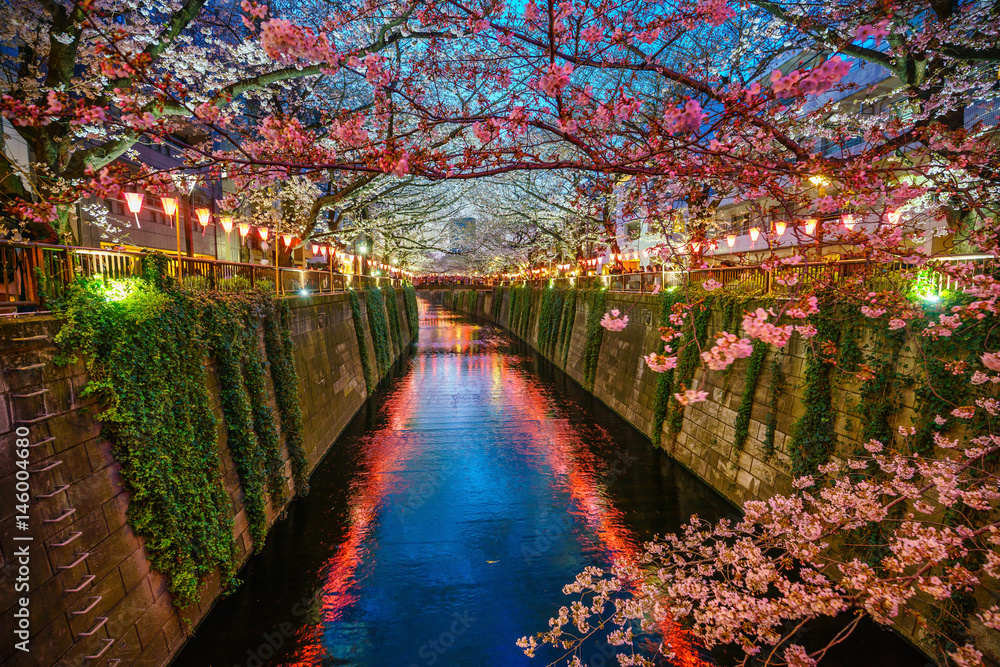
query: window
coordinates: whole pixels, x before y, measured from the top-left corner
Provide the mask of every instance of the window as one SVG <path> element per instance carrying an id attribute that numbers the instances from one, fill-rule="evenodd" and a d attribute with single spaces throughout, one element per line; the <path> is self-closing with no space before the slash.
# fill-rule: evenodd
<path id="1" fill-rule="evenodd" d="M 729 226 L 729 232 L 739 235 L 747 234 L 749 231 L 750 223 L 749 225 L 750 217 L 749 213 L 743 213 L 732 216 Z"/>

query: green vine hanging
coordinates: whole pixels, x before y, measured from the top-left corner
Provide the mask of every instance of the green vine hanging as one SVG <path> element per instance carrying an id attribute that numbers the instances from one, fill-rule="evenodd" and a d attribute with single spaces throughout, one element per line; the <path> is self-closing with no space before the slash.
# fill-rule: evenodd
<path id="1" fill-rule="evenodd" d="M 557 352 L 558 358 L 561 358 L 563 367 L 567 364 L 570 343 L 575 322 L 576 309 L 579 291 L 575 287 L 567 291 L 563 308 L 562 325 L 561 323 Z"/>
<path id="2" fill-rule="evenodd" d="M 353 324 L 358 346 L 360 359 L 363 372 L 367 395 L 371 395 L 375 384 L 371 362 L 369 355 L 361 312 L 360 299 L 357 292 L 352 287 L 349 291 Z"/>
<path id="3" fill-rule="evenodd" d="M 410 284 L 405 284 L 403 288 L 404 294 L 404 304 L 411 343 L 417 341 L 419 337 L 419 312 L 415 287 Z"/>
<path id="4" fill-rule="evenodd" d="M 690 389 L 690 385 L 700 362 L 700 347 L 705 345 L 708 327 L 711 320 L 713 300 L 710 296 L 692 306 L 692 324 L 687 326 L 691 327 L 685 335 L 674 376 L 674 392 Z M 671 435 L 679 433 L 683 424 L 684 406 L 677 401 L 675 397 L 671 397 L 670 402 L 668 427 Z M 693 334 L 698 342 L 697 346 L 689 337 Z"/>
<path id="5" fill-rule="evenodd" d="M 302 418 L 298 395 L 298 378 L 294 363 L 293 346 L 290 330 L 290 311 L 287 299 L 280 299 L 275 303 L 269 299 L 265 302 L 264 341 L 282 432 L 292 465 L 293 478 L 297 492 L 303 496 L 309 493 L 307 462 L 303 445 L 304 439 Z"/>
<path id="6" fill-rule="evenodd" d="M 390 346 L 390 336 L 386 319 L 386 307 L 382 292 L 377 287 L 369 286 L 365 289 L 366 299 L 366 307 L 370 331 L 375 352 L 379 378 L 384 377 L 390 368 L 392 358 Z"/>
<path id="7" fill-rule="evenodd" d="M 584 352 L 584 386 L 592 390 L 595 382 L 598 363 L 603 338 L 604 328 L 599 325 L 605 313 L 607 297 L 607 292 L 601 288 L 590 292 L 586 328 L 586 340 Z"/>
<path id="8" fill-rule="evenodd" d="M 673 389 L 675 369 L 670 369 L 658 375 L 654 397 L 651 439 L 654 445 L 658 446 L 662 439 L 662 431 L 667 412 L 668 406 L 673 394 Z M 669 317 L 673 310 L 674 305 L 682 300 L 682 294 L 677 290 L 660 292 L 660 303 L 659 326 L 667 326 L 669 322 Z"/>
<path id="9" fill-rule="evenodd" d="M 765 431 L 762 448 L 765 462 L 774 457 L 775 447 L 775 440 L 777 424 L 777 416 L 780 398 L 785 390 L 785 378 L 779 358 L 774 358 L 769 365 L 770 382 L 768 393 L 768 406 L 769 410 L 765 422 Z"/>
<path id="10" fill-rule="evenodd" d="M 749 433 L 749 427 L 756 390 L 761 371 L 768 351 L 768 344 L 756 339 L 753 343 L 753 351 L 750 356 L 744 373 L 745 379 L 745 384 L 734 427 L 735 432 L 734 441 L 734 447 L 736 451 L 742 451 Z"/>
<path id="11" fill-rule="evenodd" d="M 402 353 L 402 341 L 401 326 L 398 309 L 397 293 L 391 285 L 385 285 L 381 289 L 386 306 L 389 328 L 394 349 L 396 354 Z"/>
<path id="12" fill-rule="evenodd" d="M 505 296 L 508 291 L 506 287 L 499 287 L 493 291 L 493 298 L 491 304 L 491 313 L 493 321 L 499 322 L 501 315 L 502 307 Z"/>
<path id="13" fill-rule="evenodd" d="M 836 447 L 835 420 L 833 405 L 831 372 L 837 360 L 828 356 L 824 348 L 830 346 L 836 347 L 840 332 L 835 313 L 816 315 L 812 320 L 818 332 L 808 347 L 803 381 L 804 385 L 803 398 L 806 413 L 793 425 L 789 450 L 792 477 L 814 474 L 818 466 L 826 463 Z M 831 304 L 821 305 L 821 313 L 830 313 Z"/>

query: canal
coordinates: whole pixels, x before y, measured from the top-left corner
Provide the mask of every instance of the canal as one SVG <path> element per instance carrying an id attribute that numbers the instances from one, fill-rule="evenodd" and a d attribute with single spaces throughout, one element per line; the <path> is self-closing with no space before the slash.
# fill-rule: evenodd
<path id="1" fill-rule="evenodd" d="M 548 653 L 529 661 L 514 644 L 518 638 L 547 628 L 547 621 L 567 601 L 560 589 L 585 567 L 633 557 L 648 537 L 677 529 L 693 514 L 709 519 L 735 515 L 734 509 L 574 382 L 498 328 L 468 320 L 421 302 L 420 341 L 342 434 L 312 477 L 310 496 L 296 499 L 273 529 L 262 552 L 252 557 L 240 574 L 243 584 L 216 606 L 174 662 L 174 666 L 351 665 L 370 667 L 452 665 L 544 665 L 560 656 Z M 822 665 L 923 665 L 927 661 L 892 634 L 868 628 Z M 606 646 L 596 641 L 581 657 L 593 667 L 617 664 Z M 693 666 L 703 661 L 693 648 L 680 663 Z"/>

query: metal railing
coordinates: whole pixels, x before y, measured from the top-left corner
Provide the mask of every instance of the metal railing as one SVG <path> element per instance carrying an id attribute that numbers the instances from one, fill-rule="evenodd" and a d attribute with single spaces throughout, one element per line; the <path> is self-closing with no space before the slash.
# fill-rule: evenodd
<path id="1" fill-rule="evenodd" d="M 76 279 L 100 276 L 110 280 L 121 280 L 143 274 L 143 260 L 149 253 L 98 249 L 42 244 L 0 241 L 0 314 L 37 311 L 44 307 L 46 299 L 58 298 Z M 273 290 L 278 296 L 305 296 L 343 292 L 352 289 L 385 285 L 400 286 L 403 281 L 397 278 L 340 274 L 327 270 L 305 269 L 182 257 L 179 263 L 176 256 L 166 255 L 166 270 L 186 286 L 221 291 L 241 291 L 253 289 Z"/>
<path id="2" fill-rule="evenodd" d="M 651 293 L 658 286 L 663 289 L 701 284 L 711 280 L 720 284 L 723 290 L 758 294 L 781 295 L 790 293 L 804 286 L 823 285 L 842 285 L 852 282 L 863 283 L 873 289 L 900 288 L 916 268 L 902 261 L 882 263 L 861 259 L 782 266 L 774 270 L 766 270 L 758 265 L 748 266 L 718 267 L 685 271 L 642 272 L 612 275 L 547 278 L 502 281 L 503 286 L 529 285 L 536 288 L 548 286 L 569 286 L 603 288 L 613 292 L 638 293 Z M 974 273 L 984 273 L 1000 269 L 999 258 L 987 255 L 958 255 L 931 259 L 928 263 L 931 269 L 944 267 L 949 264 L 969 263 L 974 266 Z M 936 293 L 956 288 L 956 280 L 945 272 L 931 270 L 927 275 L 927 289 Z"/>

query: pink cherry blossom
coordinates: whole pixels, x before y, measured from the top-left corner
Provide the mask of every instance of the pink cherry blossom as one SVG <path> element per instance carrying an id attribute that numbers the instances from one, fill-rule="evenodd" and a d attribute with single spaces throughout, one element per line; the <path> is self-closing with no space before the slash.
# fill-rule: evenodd
<path id="1" fill-rule="evenodd" d="M 1000 371 L 1000 353 L 984 353 L 981 357 L 982 364 L 988 368 L 995 371 Z"/>
<path id="2" fill-rule="evenodd" d="M 650 353 L 643 358 L 650 369 L 655 372 L 660 373 L 676 368 L 678 359 L 677 355 L 668 357 L 664 355 L 654 353 Z"/>
<path id="3" fill-rule="evenodd" d="M 610 331 L 622 331 L 627 325 L 629 320 L 627 314 L 619 318 L 619 311 L 615 309 L 609 313 L 605 313 L 600 323 L 601 326 Z"/>
<path id="4" fill-rule="evenodd" d="M 677 401 L 682 405 L 687 405 L 692 403 L 703 402 L 707 400 L 709 392 L 690 389 L 680 393 L 675 393 L 674 396 Z"/>

